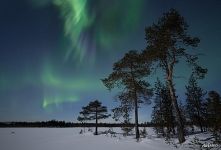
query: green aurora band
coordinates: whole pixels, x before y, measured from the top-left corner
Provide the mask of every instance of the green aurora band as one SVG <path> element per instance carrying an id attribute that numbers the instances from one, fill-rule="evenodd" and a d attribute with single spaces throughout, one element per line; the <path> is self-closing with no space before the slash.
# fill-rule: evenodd
<path id="1" fill-rule="evenodd" d="M 64 48 L 59 49 L 61 56 L 65 56 L 62 58 L 66 62 L 74 60 L 74 64 L 77 66 L 86 62 L 94 62 L 99 51 L 104 51 L 109 55 L 119 50 L 110 47 L 118 44 L 123 39 L 127 38 L 128 31 L 132 32 L 138 26 L 139 18 L 142 8 L 143 0 L 121 0 L 123 1 L 115 0 L 110 1 L 102 0 L 95 0 L 91 1 L 87 0 L 27 0 L 31 1 L 33 5 L 40 7 L 46 7 L 53 4 L 58 11 L 59 11 L 63 24 L 65 40 L 68 40 L 69 45 Z M 30 70 L 21 74 L 18 78 L 8 77 L 4 75 L 0 75 L 0 90 L 4 90 L 8 88 L 18 89 L 22 87 L 27 87 L 30 85 L 43 88 L 42 108 L 46 110 L 59 106 L 65 103 L 73 103 L 81 100 L 80 94 L 87 92 L 95 92 L 103 90 L 104 88 L 100 80 L 94 74 L 89 76 L 82 76 L 80 72 L 78 75 L 67 76 L 60 74 L 62 66 L 57 67 L 52 59 L 53 63 L 48 63 L 43 64 L 43 69 L 37 74 L 32 74 Z M 46 58 L 47 61 L 50 62 L 52 58 Z M 111 51 L 106 51 L 111 48 Z"/>
<path id="2" fill-rule="evenodd" d="M 72 57 L 70 56 L 73 54 L 74 57 L 72 58 L 77 59 L 81 62 L 83 59 L 85 55 L 85 50 L 82 48 L 85 43 L 82 40 L 82 32 L 89 28 L 92 23 L 93 23 L 94 17 L 91 16 L 90 17 L 86 8 L 87 0 L 54 0 L 53 3 L 54 4 L 58 7 L 61 13 L 61 15 L 64 21 L 64 28 L 65 36 L 66 36 L 70 39 L 71 43 L 71 49 L 70 49 L 66 52 L 65 59 L 66 60 L 67 60 Z"/>
<path id="3" fill-rule="evenodd" d="M 61 75 L 59 76 L 57 72 L 55 71 L 54 71 L 53 67 L 46 65 L 45 64 L 45 68 L 42 74 L 42 76 L 41 80 L 44 85 L 44 86 L 67 90 L 78 91 L 86 91 L 95 90 L 99 90 L 103 88 L 102 82 L 98 79 L 98 81 L 93 79 L 95 78 L 93 77 L 82 76 L 80 77 L 78 76 L 68 77 Z M 99 81 L 101 82 L 98 82 Z"/>
<path id="4" fill-rule="evenodd" d="M 59 105 L 64 103 L 67 102 L 71 103 L 76 102 L 80 99 L 79 98 L 75 96 L 65 97 L 60 97 L 56 96 L 58 97 L 48 97 L 44 98 L 42 105 L 43 108 L 46 109 L 50 106 L 53 105 L 59 106 Z"/>
<path id="5" fill-rule="evenodd" d="M 45 109 L 50 108 L 48 107 L 53 105 L 57 106 L 60 105 L 64 103 L 73 103 L 78 101 L 82 99 L 79 95 L 79 93 L 83 91 L 86 92 L 100 91 L 104 88 L 101 82 L 96 82 L 98 81 L 92 78 L 94 77 L 83 77 L 75 76 L 75 78 L 71 77 L 72 78 L 62 75 L 58 75 L 58 74 L 54 69 L 54 68 L 49 65 L 45 65 L 45 69 L 43 70 L 42 75 L 41 82 L 43 83 L 44 89 L 44 98 L 42 103 L 42 107 Z"/>
<path id="6" fill-rule="evenodd" d="M 110 1 L 102 0 L 46 0 L 42 1 L 36 0 L 32 0 L 34 5 L 39 6 L 48 6 L 49 3 L 53 4 L 57 8 L 60 13 L 61 19 L 63 22 L 64 29 L 64 33 L 65 37 L 67 37 L 69 45 L 61 50 L 65 52 L 64 57 L 64 61 L 74 60 L 76 63 L 80 64 L 86 61 L 95 62 L 96 56 L 97 51 L 105 51 L 114 45 L 115 45 L 122 41 L 120 39 L 127 38 L 128 31 L 133 32 L 138 25 L 140 15 L 143 9 L 143 4 L 144 0 L 112 0 Z M 112 49 L 110 54 L 116 51 L 120 51 Z"/>
<path id="7" fill-rule="evenodd" d="M 103 90 L 104 88 L 101 82 L 96 82 L 100 79 L 95 79 L 95 77 L 91 76 L 90 77 L 82 76 L 68 77 L 64 75 L 59 75 L 58 70 L 60 69 L 58 68 L 54 68 L 50 65 L 46 64 L 45 63 L 44 68 L 41 72 L 41 77 L 39 78 L 30 73 L 21 75 L 21 77 L 15 78 L 13 78 L 9 76 L 7 78 L 2 75 L 0 75 L 0 90 L 5 91 L 9 89 L 19 90 L 19 89 L 31 86 L 44 88 L 43 89 L 43 96 L 42 100 L 41 105 L 43 109 L 53 111 L 53 108 L 55 108 L 65 103 L 72 103 L 77 102 L 81 100 L 80 94 L 82 91 L 85 92 L 95 92 Z"/>

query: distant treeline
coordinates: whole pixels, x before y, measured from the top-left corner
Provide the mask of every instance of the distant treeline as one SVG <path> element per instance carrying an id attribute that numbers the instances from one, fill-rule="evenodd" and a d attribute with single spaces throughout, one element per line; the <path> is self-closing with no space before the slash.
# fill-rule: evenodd
<path id="1" fill-rule="evenodd" d="M 41 127 L 45 128 L 44 127 L 48 128 L 53 127 L 59 128 L 70 127 L 94 127 L 97 125 L 94 123 L 76 123 L 61 121 L 51 120 L 51 121 L 33 122 L 0 122 L 0 126 L 1 128 L 8 127 Z M 132 127 L 136 126 L 134 124 L 116 123 L 98 123 L 98 127 Z M 151 127 L 156 126 L 152 123 L 147 122 L 139 124 L 140 127 Z"/>

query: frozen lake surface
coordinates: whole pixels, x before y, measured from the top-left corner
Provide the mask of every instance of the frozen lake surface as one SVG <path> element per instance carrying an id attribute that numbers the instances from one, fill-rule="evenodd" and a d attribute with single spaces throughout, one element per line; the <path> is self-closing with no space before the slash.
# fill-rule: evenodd
<path id="1" fill-rule="evenodd" d="M 0 128 L 0 149 L 3 150 L 162 150 L 169 150 L 178 149 L 182 150 L 189 149 L 187 146 L 188 141 L 182 145 L 178 145 L 178 148 L 176 148 L 171 144 L 166 144 L 163 138 L 157 138 L 151 127 L 147 129 L 148 134 L 146 138 L 140 139 L 142 140 L 137 143 L 133 136 L 128 137 L 124 137 L 120 134 L 116 134 L 116 137 L 113 137 L 109 134 L 106 135 L 104 134 L 96 136 L 91 132 L 87 132 L 82 134 L 78 134 L 81 128 Z M 99 130 L 109 130 L 106 128 L 99 128 Z M 121 130 L 114 128 L 119 133 Z M 193 139 L 193 137 L 189 137 L 189 139 Z"/>

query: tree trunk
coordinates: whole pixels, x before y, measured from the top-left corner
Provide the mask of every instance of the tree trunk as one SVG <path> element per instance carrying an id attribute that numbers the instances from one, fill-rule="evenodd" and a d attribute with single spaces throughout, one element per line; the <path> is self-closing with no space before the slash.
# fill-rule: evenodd
<path id="1" fill-rule="evenodd" d="M 202 133 L 203 131 L 204 133 L 202 122 L 201 124 L 201 119 L 199 119 L 199 125 Z"/>
<path id="2" fill-rule="evenodd" d="M 136 137 L 137 141 L 138 141 L 140 137 L 138 123 L 138 100 L 136 87 L 133 71 L 133 67 L 131 66 L 133 66 L 132 62 L 130 68 L 132 80 L 134 88 L 134 96 L 135 110 L 135 129 Z"/>
<path id="3" fill-rule="evenodd" d="M 168 84 L 171 98 L 172 102 L 172 105 L 174 109 L 177 120 L 178 126 L 177 124 L 178 136 L 179 143 L 181 143 L 185 142 L 184 127 L 183 121 L 181 115 L 180 109 L 179 109 L 175 93 L 174 86 L 173 88 L 172 76 L 170 76 L 172 75 L 168 76 Z"/>
<path id="4" fill-rule="evenodd" d="M 173 115 L 173 111 L 172 108 L 173 110 L 172 104 L 170 101 L 171 104 L 169 108 L 170 110 L 169 109 L 170 113 L 169 111 L 170 122 L 170 126 L 172 134 L 175 135 L 176 134 L 175 129 L 175 124 Z"/>
<path id="5" fill-rule="evenodd" d="M 95 131 L 95 135 L 99 135 L 98 134 L 97 128 L 98 124 L 97 111 L 97 107 L 96 109 L 96 124 Z"/>
<path id="6" fill-rule="evenodd" d="M 197 107 L 197 112 L 198 118 L 197 116 L 198 125 L 200 126 L 201 132 L 203 132 L 203 128 L 202 121 L 199 109 Z"/>
<path id="7" fill-rule="evenodd" d="M 160 116 L 161 117 L 160 120 L 161 120 L 160 123 L 160 129 L 161 127 L 163 138 L 165 135 L 164 128 L 165 122 L 162 120 L 164 120 L 163 117 L 162 109 L 163 111 L 162 105 L 162 101 L 160 99 L 160 111 L 161 109 Z"/>
<path id="8" fill-rule="evenodd" d="M 172 116 L 171 122 L 171 126 L 173 135 L 177 134 L 176 133 L 175 130 L 175 126 L 174 121 Z"/>
<path id="9" fill-rule="evenodd" d="M 139 133 L 138 120 L 138 107 L 137 96 L 135 99 L 135 130 L 136 134 L 136 138 L 138 141 L 140 137 Z"/>

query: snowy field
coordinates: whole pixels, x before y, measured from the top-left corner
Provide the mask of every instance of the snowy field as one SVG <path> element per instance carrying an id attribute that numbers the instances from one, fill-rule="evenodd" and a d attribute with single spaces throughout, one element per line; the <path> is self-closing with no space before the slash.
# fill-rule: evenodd
<path id="1" fill-rule="evenodd" d="M 142 138 L 138 143 L 134 138 L 134 136 L 127 137 L 123 137 L 122 134 L 118 134 L 114 137 L 109 134 L 102 134 L 95 137 L 92 132 L 87 132 L 82 134 L 78 134 L 81 128 L 0 128 L 0 150 L 171 150 L 175 149 L 182 150 L 186 150 L 191 149 L 191 140 L 193 140 L 196 135 L 192 136 L 189 136 L 187 141 L 182 145 L 176 144 L 177 142 L 175 139 L 174 142 L 177 146 L 177 148 L 175 148 L 174 144 L 166 144 L 163 138 L 157 138 L 152 129 L 147 127 L 148 134 L 146 138 Z M 207 139 L 210 135 L 203 134 L 199 134 L 198 137 L 200 140 Z M 99 131 L 103 130 L 108 130 L 108 128 L 99 128 L 98 127 Z M 120 133 L 121 130 L 114 128 L 114 131 Z M 199 149 L 196 145 L 192 145 L 193 149 Z M 213 150 L 218 149 L 217 147 Z"/>

